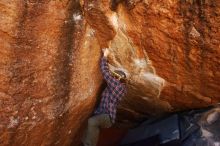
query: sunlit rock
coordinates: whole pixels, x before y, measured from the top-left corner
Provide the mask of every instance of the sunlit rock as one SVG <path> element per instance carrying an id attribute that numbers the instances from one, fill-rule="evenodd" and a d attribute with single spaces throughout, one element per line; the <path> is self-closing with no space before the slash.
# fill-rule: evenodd
<path id="1" fill-rule="evenodd" d="M 119 106 L 116 126 L 132 126 L 145 119 L 181 110 L 204 107 L 219 102 L 220 62 L 220 35 L 219 31 L 220 21 L 220 3 L 216 1 L 178 1 L 132 0 L 128 1 L 120 0 L 111 1 L 107 0 L 93 1 L 84 0 L 76 1 L 63 0 L 27 1 L 8 1 L 2 0 L 0 4 L 0 111 L 0 145 L 16 146 L 21 145 L 69 145 L 74 142 L 74 146 L 79 144 L 79 140 L 86 121 L 91 114 L 100 96 L 103 81 L 99 68 L 99 63 L 101 56 L 101 48 L 110 47 L 109 65 L 111 70 L 120 69 L 124 71 L 128 78 L 128 94 L 121 102 Z"/>

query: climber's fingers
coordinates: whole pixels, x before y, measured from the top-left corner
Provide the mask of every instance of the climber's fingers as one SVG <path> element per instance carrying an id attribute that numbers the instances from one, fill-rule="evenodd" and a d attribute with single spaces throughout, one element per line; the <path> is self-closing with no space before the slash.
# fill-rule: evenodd
<path id="1" fill-rule="evenodd" d="M 106 58 L 109 54 L 109 49 L 108 48 L 104 48 L 103 50 L 102 48 L 103 54 Z"/>

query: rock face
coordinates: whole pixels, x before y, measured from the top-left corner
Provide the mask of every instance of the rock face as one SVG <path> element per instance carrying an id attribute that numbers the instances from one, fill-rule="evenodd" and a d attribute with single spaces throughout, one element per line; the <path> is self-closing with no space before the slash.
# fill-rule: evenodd
<path id="1" fill-rule="evenodd" d="M 93 110 L 102 88 L 102 77 L 99 70 L 99 62 L 101 55 L 101 48 L 110 47 L 109 61 L 111 68 L 124 70 L 128 78 L 128 94 L 120 104 L 118 110 L 118 125 L 133 124 L 139 122 L 144 118 L 148 118 L 166 113 L 192 108 L 204 107 L 220 101 L 220 61 L 219 57 L 220 53 L 220 0 L 202 0 L 161 1 L 157 0 L 117 0 L 113 1 L 105 0 L 96 1 L 78 0 L 28 0 L 23 1 L 15 0 L 8 1 L 0 0 L 0 7 L 0 116 L 0 145 L 8 145 L 12 146 L 23 145 L 31 146 L 36 145 L 70 145 L 73 140 L 74 146 L 78 144 L 84 123 Z"/>
<path id="2" fill-rule="evenodd" d="M 100 48 L 96 38 L 93 35 L 93 30 L 86 23 L 79 8 L 81 6 L 75 1 L 18 1 L 0 1 L 0 45 L 1 43 L 0 56 L 0 146 L 8 145 L 12 146 L 25 145 L 34 146 L 45 145 L 70 145 L 72 139 L 79 139 L 77 134 L 82 123 L 88 116 L 91 112 L 96 100 L 102 81 L 99 70 Z"/>

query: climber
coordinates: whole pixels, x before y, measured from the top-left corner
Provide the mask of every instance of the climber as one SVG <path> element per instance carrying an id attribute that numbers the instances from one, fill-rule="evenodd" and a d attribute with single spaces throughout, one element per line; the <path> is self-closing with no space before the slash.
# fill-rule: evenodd
<path id="1" fill-rule="evenodd" d="M 88 119 L 87 129 L 86 130 L 82 139 L 84 146 L 96 146 L 98 139 L 100 128 L 108 128 L 112 126 L 115 122 L 116 116 L 116 110 L 118 103 L 126 93 L 126 76 L 124 72 L 119 70 L 115 70 L 114 72 L 110 72 L 107 61 L 107 56 L 109 55 L 109 51 L 106 47 L 104 50 L 103 48 L 103 56 L 101 60 L 101 71 L 104 79 L 107 83 L 107 86 L 103 92 L 101 96 L 101 101 L 98 107 L 94 112 L 94 115 Z"/>

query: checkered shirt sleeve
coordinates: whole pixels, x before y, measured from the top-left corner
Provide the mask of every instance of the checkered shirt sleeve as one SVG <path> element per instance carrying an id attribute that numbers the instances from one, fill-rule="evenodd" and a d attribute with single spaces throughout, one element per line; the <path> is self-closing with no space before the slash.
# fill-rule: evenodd
<path id="1" fill-rule="evenodd" d="M 125 85 L 118 80 L 111 76 L 110 72 L 109 71 L 107 60 L 104 56 L 101 61 L 101 70 L 104 78 L 107 83 L 108 86 L 105 89 L 102 94 L 101 101 L 98 108 L 96 109 L 94 113 L 97 114 L 109 114 L 109 115 L 111 119 L 112 123 L 114 123 L 116 118 L 116 112 L 118 103 L 126 93 L 127 92 L 126 89 Z"/>
<path id="2" fill-rule="evenodd" d="M 108 63 L 107 64 L 107 60 L 104 56 L 101 61 L 101 71 L 104 78 L 108 85 L 108 86 L 113 87 L 117 85 L 120 81 L 119 81 L 112 76 L 109 70 Z"/>

